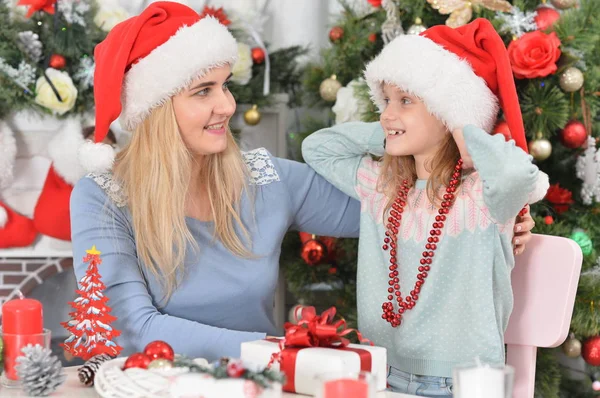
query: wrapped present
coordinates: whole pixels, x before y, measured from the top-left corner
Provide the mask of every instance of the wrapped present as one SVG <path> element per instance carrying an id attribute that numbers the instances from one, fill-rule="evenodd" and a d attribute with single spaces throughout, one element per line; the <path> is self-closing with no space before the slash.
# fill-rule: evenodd
<path id="1" fill-rule="evenodd" d="M 387 364 L 386 348 L 374 346 L 353 329 L 347 328 L 344 319 L 334 322 L 335 308 L 331 308 L 317 316 L 313 307 L 303 310 L 302 318 L 297 325 L 285 323 L 285 337 L 280 339 L 275 338 L 243 343 L 241 347 L 241 359 L 245 364 L 258 367 L 271 366 L 271 369 L 283 371 L 287 379 L 283 387 L 284 391 L 310 395 L 315 395 L 318 381 L 316 376 L 320 374 L 367 371 L 372 373 L 376 378 L 377 390 L 382 391 L 386 389 Z M 350 344 L 346 336 L 355 332 L 361 341 L 371 344 Z"/>

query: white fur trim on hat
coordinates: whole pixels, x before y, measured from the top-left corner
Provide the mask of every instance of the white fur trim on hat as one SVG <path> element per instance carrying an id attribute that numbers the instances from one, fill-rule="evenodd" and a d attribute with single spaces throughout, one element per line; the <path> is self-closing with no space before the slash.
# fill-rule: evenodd
<path id="1" fill-rule="evenodd" d="M 75 119 L 68 119 L 63 126 L 62 131 L 58 134 L 49 142 L 47 147 L 49 156 L 53 163 L 54 170 L 67 182 L 72 185 L 85 175 L 85 171 L 79 162 L 78 155 L 79 150 L 85 141 L 83 137 L 83 129 L 80 121 Z"/>
<path id="2" fill-rule="evenodd" d="M 13 169 L 16 156 L 16 141 L 12 130 L 6 122 L 0 120 L 0 190 L 6 188 L 11 185 L 13 178 Z"/>
<path id="3" fill-rule="evenodd" d="M 426 37 L 414 35 L 404 35 L 396 38 L 386 46 L 378 56 L 366 66 L 365 76 L 374 102 L 382 113 L 385 107 L 382 83 L 392 84 L 422 99 L 431 113 L 443 122 L 451 130 L 471 124 L 491 132 L 495 123 L 499 107 L 497 98 L 491 91 L 483 79 L 475 74 L 469 63 Z"/>
<path id="4" fill-rule="evenodd" d="M 115 151 L 112 146 L 102 143 L 95 143 L 87 139 L 81 146 L 78 152 L 79 161 L 85 171 L 89 173 L 96 173 L 101 174 L 110 172 L 114 163 L 115 155 Z"/>
<path id="5" fill-rule="evenodd" d="M 168 40 L 132 66 L 125 76 L 121 99 L 123 110 L 120 117 L 126 130 L 133 130 L 138 123 L 145 119 L 152 110 L 187 86 L 195 79 L 202 76 L 211 68 L 227 65 L 234 65 L 237 58 L 237 45 L 236 41 L 227 28 L 212 17 L 206 17 L 190 26 L 185 26 L 181 28 Z"/>
<path id="6" fill-rule="evenodd" d="M 528 203 L 532 204 L 537 202 L 541 200 L 545 197 L 550 185 L 549 184 L 549 178 L 547 174 L 541 171 L 538 171 L 538 175 L 532 192 L 529 195 L 529 199 Z"/>

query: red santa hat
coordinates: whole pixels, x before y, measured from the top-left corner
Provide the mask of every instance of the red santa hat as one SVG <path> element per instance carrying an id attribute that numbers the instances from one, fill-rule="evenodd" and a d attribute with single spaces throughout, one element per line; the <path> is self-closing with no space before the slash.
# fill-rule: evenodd
<path id="1" fill-rule="evenodd" d="M 429 111 L 445 123 L 448 128 L 452 130 L 471 124 L 491 133 L 496 122 L 499 108 L 501 108 L 512 136 L 518 146 L 527 152 L 527 144 L 519 102 L 510 63 L 505 45 L 501 38 L 487 19 L 477 19 L 468 24 L 454 29 L 441 24 L 430 28 L 418 35 L 404 35 L 396 38 L 386 46 L 378 56 L 366 66 L 365 76 L 374 102 L 382 112 L 385 107 L 382 83 L 390 83 L 423 99 Z"/>
<path id="2" fill-rule="evenodd" d="M 142 13 L 115 26 L 101 43 L 96 46 L 94 54 L 96 66 L 94 78 L 94 93 L 96 109 L 95 132 L 95 143 L 86 143 L 81 149 L 79 158 L 87 172 L 106 172 L 112 167 L 114 152 L 110 146 L 101 143 L 107 134 L 111 123 L 119 117 L 123 127 L 131 131 L 150 114 L 152 110 L 213 68 L 235 63 L 237 56 L 237 43 L 226 27 L 213 17 L 203 17 L 185 5 L 173 2 L 156 2 L 149 5 Z"/>
<path id="3" fill-rule="evenodd" d="M 80 121 L 75 119 L 69 119 L 65 123 L 60 133 L 55 136 L 48 144 L 48 154 L 52 162 L 43 187 L 35 207 L 33 219 L 34 225 L 38 232 L 51 237 L 71 241 L 70 216 L 70 197 L 74 184 L 85 174 L 78 160 L 78 151 L 84 142 L 83 129 Z"/>
<path id="4" fill-rule="evenodd" d="M 35 240 L 37 234 L 32 220 L 16 212 L 2 202 L 0 202 L 0 249 L 15 247 L 23 247 L 30 246 Z"/>

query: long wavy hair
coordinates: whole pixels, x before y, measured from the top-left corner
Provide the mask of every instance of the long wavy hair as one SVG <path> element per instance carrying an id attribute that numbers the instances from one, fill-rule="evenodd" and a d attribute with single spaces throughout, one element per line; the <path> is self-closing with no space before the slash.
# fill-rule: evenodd
<path id="1" fill-rule="evenodd" d="M 449 184 L 456 164 L 461 155 L 452 135 L 449 132 L 436 153 L 425 165 L 426 169 L 431 173 L 426 185 L 427 196 L 432 203 L 437 204 L 441 202 L 443 193 L 440 188 Z M 404 180 L 407 180 L 411 186 L 416 182 L 417 177 L 415 160 L 413 156 L 393 156 L 386 153 L 381 160 L 382 164 L 381 172 L 378 179 L 377 186 L 378 191 L 384 193 L 388 199 L 385 215 L 391 206 L 396 196 L 398 189 Z"/>
<path id="2" fill-rule="evenodd" d="M 200 249 L 186 225 L 185 206 L 190 184 L 202 183 L 207 189 L 214 229 L 214 236 L 235 255 L 244 257 L 252 256 L 250 236 L 241 219 L 239 206 L 243 192 L 248 190 L 247 171 L 240 151 L 230 132 L 228 132 L 228 146 L 224 152 L 201 157 L 201 177 L 192 176 L 191 171 L 194 158 L 185 145 L 179 131 L 172 102 L 169 98 L 162 106 L 155 108 L 147 118 L 137 126 L 128 145 L 117 154 L 113 171 L 114 177 L 121 183 L 126 195 L 133 222 L 133 229 L 138 258 L 161 283 L 164 290 L 164 298 L 167 302 L 183 275 L 187 244 L 196 251 Z M 240 232 L 240 237 L 236 231 L 236 227 Z"/>

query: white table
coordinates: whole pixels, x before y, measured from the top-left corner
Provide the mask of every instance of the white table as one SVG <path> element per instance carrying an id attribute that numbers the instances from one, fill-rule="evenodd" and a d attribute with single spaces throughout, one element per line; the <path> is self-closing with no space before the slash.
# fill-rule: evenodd
<path id="1" fill-rule="evenodd" d="M 79 381 L 77 375 L 77 367 L 69 367 L 64 369 L 67 375 L 67 379 L 64 384 L 61 385 L 57 391 L 49 396 L 51 397 L 87 398 L 99 398 L 99 395 L 96 393 L 94 388 L 85 388 Z M 0 398 L 10 398 L 29 397 L 20 389 L 8 389 L 4 387 L 0 387 Z M 414 398 L 415 396 L 411 395 L 387 392 L 381 392 L 377 394 L 377 398 Z M 291 393 L 284 393 L 282 398 L 305 397 L 305 395 L 289 394 Z"/>

